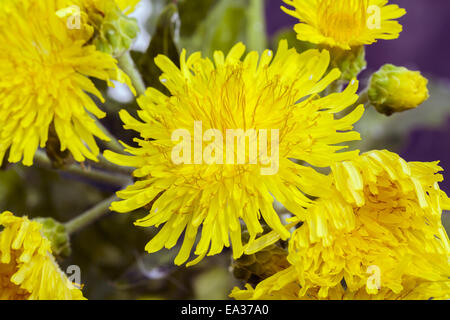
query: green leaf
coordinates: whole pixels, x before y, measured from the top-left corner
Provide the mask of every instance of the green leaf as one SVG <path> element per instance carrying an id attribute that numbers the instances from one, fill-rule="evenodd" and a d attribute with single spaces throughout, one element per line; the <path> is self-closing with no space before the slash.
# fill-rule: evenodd
<path id="1" fill-rule="evenodd" d="M 246 43 L 249 50 L 255 50 L 261 53 L 266 49 L 268 44 L 267 38 L 267 34 L 265 18 L 265 1 L 261 0 L 250 0 L 249 9 L 248 7 L 247 14 Z"/>
<path id="2" fill-rule="evenodd" d="M 167 90 L 159 80 L 161 73 L 160 69 L 155 64 L 154 60 L 158 55 L 162 54 L 168 57 L 179 67 L 179 49 L 178 49 L 176 37 L 180 23 L 177 7 L 173 4 L 168 4 L 162 12 L 158 20 L 155 32 L 153 35 L 146 53 L 141 56 L 138 62 L 138 67 L 141 73 L 145 83 L 148 87 L 153 87 L 165 93 L 169 93 Z"/>
<path id="3" fill-rule="evenodd" d="M 289 48 L 294 47 L 300 53 L 310 49 L 314 49 L 318 46 L 309 42 L 303 41 L 298 40 L 296 32 L 291 28 L 287 28 L 280 31 L 272 37 L 272 44 L 273 48 L 277 48 L 280 41 L 280 40 L 285 39 L 287 40 L 289 47 Z"/>
<path id="4" fill-rule="evenodd" d="M 249 50 L 256 50 L 260 52 L 266 49 L 267 43 L 264 13 L 264 1 L 260 0 L 220 0 L 214 1 L 213 7 L 205 0 L 200 0 L 203 5 L 197 4 L 205 8 L 209 8 L 209 12 L 200 23 L 185 22 L 188 24 L 188 31 L 182 31 L 180 42 L 185 49 L 190 53 L 198 51 L 202 52 L 204 56 L 209 57 L 213 56 L 214 51 L 220 50 L 226 53 L 237 43 L 244 42 Z M 190 1 L 191 10 L 195 9 L 194 1 Z M 186 19 L 185 14 L 181 18 L 182 22 Z M 192 32 L 194 26 L 196 26 L 195 32 Z M 195 16 L 201 18 L 200 13 Z M 185 2 L 185 6 L 188 6 L 188 2 Z M 186 7 L 182 10 L 188 10 Z M 185 26 L 182 24 L 182 30 Z"/>
<path id="5" fill-rule="evenodd" d="M 207 16 L 210 10 L 217 2 L 217 0 L 182 0 L 178 2 L 178 8 L 181 22 L 180 35 L 182 37 L 189 37 L 194 34 L 201 23 Z"/>

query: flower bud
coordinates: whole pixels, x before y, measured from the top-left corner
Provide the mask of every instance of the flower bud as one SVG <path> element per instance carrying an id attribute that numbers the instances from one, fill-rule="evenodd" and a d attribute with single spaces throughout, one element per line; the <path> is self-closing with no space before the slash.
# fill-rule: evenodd
<path id="1" fill-rule="evenodd" d="M 130 48 L 139 31 L 137 20 L 127 16 L 117 7 L 102 13 L 94 12 L 90 14 L 92 20 L 99 22 L 96 23 L 97 31 L 94 37 L 93 44 L 101 51 L 110 54 L 115 57 L 119 57 Z"/>
<path id="2" fill-rule="evenodd" d="M 418 106 L 428 99 L 429 95 L 427 87 L 428 80 L 422 76 L 419 71 L 411 71 L 404 67 L 399 67 L 389 64 L 385 64 L 380 70 L 373 74 L 369 85 L 368 96 L 371 103 L 379 112 L 388 115 L 396 112 L 400 112 L 416 108 Z"/>
<path id="3" fill-rule="evenodd" d="M 36 218 L 32 220 L 41 224 L 42 228 L 41 230 L 44 236 L 50 241 L 51 245 L 52 253 L 57 256 L 67 257 L 71 255 L 70 239 L 67 233 L 64 225 L 51 218 Z"/>

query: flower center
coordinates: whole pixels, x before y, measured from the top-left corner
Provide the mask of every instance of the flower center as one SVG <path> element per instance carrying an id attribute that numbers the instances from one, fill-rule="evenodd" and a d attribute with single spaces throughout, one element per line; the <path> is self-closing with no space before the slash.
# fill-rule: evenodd
<path id="1" fill-rule="evenodd" d="M 30 296 L 29 292 L 21 288 L 17 285 L 11 282 L 11 278 L 16 271 L 17 273 L 17 266 L 15 262 L 17 255 L 13 250 L 11 253 L 11 263 L 7 264 L 0 263 L 0 300 L 26 300 Z"/>
<path id="2" fill-rule="evenodd" d="M 323 35 L 327 37 L 330 37 L 340 42 L 347 42 L 359 36 L 366 27 L 367 23 L 367 16 L 368 0 L 322 0 L 319 5 L 318 16 L 319 27 Z"/>

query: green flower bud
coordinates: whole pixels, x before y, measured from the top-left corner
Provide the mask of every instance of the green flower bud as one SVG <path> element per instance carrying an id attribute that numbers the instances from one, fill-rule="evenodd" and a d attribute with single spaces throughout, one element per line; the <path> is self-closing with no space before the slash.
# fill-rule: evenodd
<path id="1" fill-rule="evenodd" d="M 355 78 L 366 68 L 367 64 L 365 57 L 365 46 L 358 46 L 353 48 L 350 50 L 343 50 L 337 47 L 333 48 L 323 47 L 325 49 L 329 50 L 331 55 L 330 68 L 336 68 L 340 69 L 341 73 L 341 79 L 343 80 L 350 81 Z"/>
<path id="2" fill-rule="evenodd" d="M 127 16 L 117 7 L 104 12 L 94 12 L 89 14 L 90 19 L 93 23 L 95 30 L 93 41 L 93 44 L 101 51 L 110 54 L 115 57 L 119 57 L 130 48 L 139 31 L 137 20 Z"/>
<path id="3" fill-rule="evenodd" d="M 41 230 L 45 237 L 50 241 L 53 254 L 57 256 L 66 257 L 70 256 L 71 253 L 70 240 L 69 236 L 64 225 L 58 222 L 52 218 L 35 218 L 33 220 L 39 223 L 43 226 Z"/>
<path id="4" fill-rule="evenodd" d="M 389 64 L 385 64 L 380 70 L 373 74 L 369 86 L 368 95 L 370 103 L 376 108 L 378 112 L 388 115 L 396 112 L 400 112 L 416 108 L 429 98 L 429 93 L 427 87 L 428 80 L 422 76 L 419 71 L 411 71 L 404 67 L 399 67 Z"/>

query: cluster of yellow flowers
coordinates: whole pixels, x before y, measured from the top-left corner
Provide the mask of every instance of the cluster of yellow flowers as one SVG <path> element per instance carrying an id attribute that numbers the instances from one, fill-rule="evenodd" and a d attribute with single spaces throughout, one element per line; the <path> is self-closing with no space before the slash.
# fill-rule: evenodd
<path id="1" fill-rule="evenodd" d="M 163 226 L 146 247 L 149 253 L 176 246 L 183 233 L 183 243 L 174 263 L 181 265 L 190 260 L 192 251 L 197 256 L 188 266 L 231 246 L 234 260 L 279 239 L 290 240 L 286 267 L 256 285 L 233 290 L 231 297 L 240 299 L 450 299 L 449 239 L 441 223 L 442 209 L 450 209 L 450 201 L 438 185 L 442 178 L 438 163 L 407 162 L 389 151 L 373 151 L 360 155 L 358 151 L 345 151 L 347 142 L 361 139 L 352 126 L 363 116 L 364 104 L 357 104 L 358 81 L 354 77 L 343 90 L 330 91 L 330 86 L 340 79 L 343 71 L 332 67 L 334 50 L 350 51 L 381 39 L 396 39 L 403 28 L 395 19 L 405 14 L 405 10 L 384 0 L 284 0 L 295 9 L 282 9 L 300 20 L 295 29 L 300 40 L 317 44 L 318 48 L 299 53 L 282 39 L 277 51 L 248 52 L 242 43 L 236 44 L 226 55 L 218 50 L 211 59 L 182 51 L 178 66 L 166 56 L 159 56 L 154 60 L 162 72 L 160 79 L 170 96 L 150 87 L 139 99 L 138 120 L 124 110 L 119 113 L 125 128 L 136 131 L 141 137 L 134 139 L 135 147 L 123 144 L 128 155 L 105 150 L 104 157 L 117 165 L 134 167 L 136 182 L 116 194 L 122 199 L 110 205 L 113 211 L 128 212 L 151 205 L 149 215 L 135 223 L 140 227 Z M 55 135 L 62 151 L 69 150 L 76 161 L 97 160 L 100 150 L 95 139 L 110 140 L 95 121 L 106 115 L 88 95 L 104 98 L 89 78 L 126 83 L 134 91 L 129 78 L 118 66 L 116 58 L 125 52 L 136 34 L 135 24 L 129 19 L 124 32 L 110 21 L 126 18 L 139 1 L 109 0 L 0 0 L 0 160 L 31 165 L 38 147 L 45 148 L 50 134 Z M 48 239 L 40 233 L 40 224 L 5 212 L 0 216 L 0 299 L 82 299 L 81 291 L 69 282 L 54 261 Z M 266 163 L 231 164 L 214 148 L 215 163 L 195 162 L 191 164 L 177 164 L 170 159 L 176 143 L 172 139 L 174 131 L 183 127 L 194 136 L 200 121 L 205 132 L 210 129 L 256 131 L 255 139 L 262 139 L 264 130 L 279 130 L 279 140 L 266 151 L 279 153 L 277 172 L 271 176 L 260 174 Z M 418 74 L 413 79 L 394 67 L 389 73 L 373 77 L 369 100 L 379 109 L 389 113 L 414 108 L 428 97 L 425 79 Z M 292 214 L 292 222 L 303 222 L 292 234 L 272 206 L 275 198 Z M 400 85 L 406 78 L 417 84 L 418 95 L 400 94 L 399 101 L 391 92 L 409 88 Z M 73 12 L 72 4 L 81 9 L 80 29 L 67 28 L 67 19 Z M 203 141 L 191 141 L 195 152 L 212 147 Z M 259 239 L 263 232 L 263 221 L 273 231 Z M 248 229 L 249 242 L 242 242 L 242 228 Z M 112 32 L 117 36 L 113 42 L 107 35 Z M 317 168 L 331 168 L 330 175 Z"/>
<path id="2" fill-rule="evenodd" d="M 262 281 L 254 289 L 248 285 L 247 290 L 234 289 L 232 296 L 238 299 L 390 299 L 449 299 L 450 287 L 448 262 L 450 246 L 448 237 L 441 223 L 442 208 L 449 209 L 450 202 L 444 192 L 440 190 L 437 183 L 442 180 L 442 176 L 436 173 L 442 169 L 435 163 L 406 162 L 396 154 L 384 150 L 365 153 L 351 161 L 333 164 L 331 178 L 333 183 L 328 194 L 319 199 L 301 218 L 305 223 L 292 234 L 289 245 L 289 267 Z"/>

